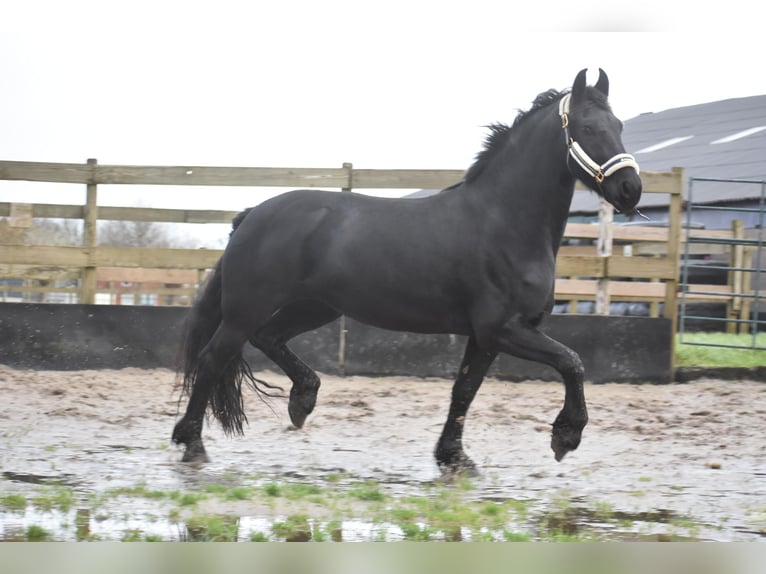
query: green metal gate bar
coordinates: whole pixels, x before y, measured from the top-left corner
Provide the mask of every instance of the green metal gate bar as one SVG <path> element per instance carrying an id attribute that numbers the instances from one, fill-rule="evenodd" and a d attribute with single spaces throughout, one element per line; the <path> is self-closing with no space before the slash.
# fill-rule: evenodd
<path id="1" fill-rule="evenodd" d="M 687 218 L 686 225 L 688 230 L 692 228 L 692 211 L 707 211 L 753 213 L 758 213 L 757 237 L 753 238 L 689 236 L 685 242 L 683 256 L 686 264 L 683 266 L 680 289 L 681 295 L 679 321 L 679 342 L 684 344 L 714 347 L 745 348 L 766 350 L 766 346 L 758 344 L 758 332 L 766 332 L 766 320 L 761 320 L 759 311 L 766 301 L 766 297 L 761 289 L 761 280 L 763 269 L 766 240 L 764 236 L 764 221 L 766 217 L 766 181 L 746 180 L 734 180 L 707 178 L 690 178 L 688 189 Z M 750 289 L 736 290 L 733 284 L 731 290 L 724 295 L 732 300 L 746 300 L 751 302 L 750 316 L 737 318 L 729 317 L 706 317 L 691 315 L 687 312 L 688 296 L 695 295 L 716 297 L 722 295 L 720 292 L 696 288 L 689 283 L 689 271 L 696 269 L 715 270 L 750 274 Z M 694 195 L 695 183 L 709 182 L 756 185 L 760 186 L 760 198 L 757 207 L 720 206 L 694 203 Z M 736 325 L 738 331 L 745 327 L 751 336 L 749 345 L 731 344 L 721 344 L 701 342 L 685 337 L 689 333 L 686 323 L 690 320 L 702 320 Z M 739 247 L 752 250 L 752 265 L 731 264 L 727 265 L 696 265 L 690 262 L 690 247 L 693 244 L 728 245 L 732 248 Z M 740 287 L 746 283 L 738 282 Z"/>

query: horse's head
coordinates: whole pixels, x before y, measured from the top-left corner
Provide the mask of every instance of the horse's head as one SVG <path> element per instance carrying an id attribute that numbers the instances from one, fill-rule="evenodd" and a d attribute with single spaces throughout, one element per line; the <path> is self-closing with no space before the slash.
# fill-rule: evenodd
<path id="1" fill-rule="evenodd" d="M 559 109 L 568 150 L 567 162 L 574 176 L 603 197 L 617 209 L 624 212 L 632 211 L 640 199 L 642 188 L 638 165 L 633 156 L 626 153 L 621 137 L 622 123 L 613 114 L 607 102 L 609 87 L 608 76 L 599 68 L 599 79 L 594 87 L 586 86 L 586 68 L 576 76 L 571 92 L 561 99 Z"/>

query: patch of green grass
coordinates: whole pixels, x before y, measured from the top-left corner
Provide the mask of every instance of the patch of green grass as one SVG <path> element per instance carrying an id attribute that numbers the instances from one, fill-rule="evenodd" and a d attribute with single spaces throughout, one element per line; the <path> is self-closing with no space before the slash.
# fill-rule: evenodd
<path id="1" fill-rule="evenodd" d="M 145 534 L 142 530 L 138 529 L 131 529 L 124 531 L 121 542 L 162 542 L 164 541 L 162 537 L 158 535 L 152 534 Z"/>
<path id="2" fill-rule="evenodd" d="M 231 487 L 224 492 L 224 498 L 227 500 L 248 500 L 252 497 L 253 493 L 252 489 L 245 487 Z"/>
<path id="3" fill-rule="evenodd" d="M 181 506 L 194 506 L 208 497 L 205 493 L 197 492 L 186 492 L 172 491 L 169 496 L 173 500 Z"/>
<path id="4" fill-rule="evenodd" d="M 503 539 L 508 542 L 529 542 L 531 539 L 530 535 L 526 533 L 520 533 L 507 530 L 503 530 Z"/>
<path id="5" fill-rule="evenodd" d="M 159 490 L 151 490 L 147 488 L 145 482 L 141 482 L 133 486 L 127 487 L 120 487 L 109 490 L 108 494 L 112 496 L 124 496 L 140 498 L 157 499 L 167 498 L 168 494 Z"/>
<path id="6" fill-rule="evenodd" d="M 51 534 L 47 530 L 42 527 L 38 525 L 31 525 L 26 528 L 25 534 L 26 540 L 33 542 L 38 542 L 47 541 L 51 539 Z"/>
<path id="7" fill-rule="evenodd" d="M 143 532 L 139 529 L 130 529 L 123 532 L 123 536 L 121 538 L 121 542 L 139 542 L 143 541 Z"/>
<path id="8" fill-rule="evenodd" d="M 196 541 L 227 542 L 232 542 L 237 540 L 239 525 L 238 517 L 211 515 L 195 516 L 187 520 L 186 525 L 188 534 L 190 539 Z"/>
<path id="9" fill-rule="evenodd" d="M 502 513 L 503 507 L 501 504 L 496 503 L 492 502 L 487 502 L 489 503 L 484 503 L 480 509 L 480 513 L 487 516 L 496 516 Z"/>
<path id="10" fill-rule="evenodd" d="M 264 491 L 267 496 L 274 497 L 280 497 L 282 494 L 282 489 L 277 483 L 271 483 L 264 486 Z"/>
<path id="11" fill-rule="evenodd" d="M 563 532 L 558 530 L 554 530 L 546 533 L 542 536 L 542 540 L 553 542 L 580 542 L 595 541 L 596 537 L 591 533 L 583 533 L 577 532 L 573 533 Z"/>
<path id="12" fill-rule="evenodd" d="M 321 487 L 315 484 L 305 483 L 289 483 L 284 485 L 280 489 L 281 495 L 291 500 L 303 499 L 312 496 L 320 495 L 324 492 Z"/>
<path id="13" fill-rule="evenodd" d="M 0 505 L 9 510 L 14 511 L 22 511 L 26 508 L 27 504 L 27 500 L 23 495 L 17 494 L 9 494 L 3 495 L 0 499 Z"/>
<path id="14" fill-rule="evenodd" d="M 269 542 L 269 538 L 266 534 L 259 532 L 252 532 L 250 535 L 250 541 L 253 542 Z"/>
<path id="15" fill-rule="evenodd" d="M 382 502 L 386 497 L 384 493 L 380 489 L 379 484 L 372 482 L 368 482 L 357 486 L 349 491 L 349 495 L 360 500 L 371 502 Z"/>
<path id="16" fill-rule="evenodd" d="M 429 525 L 422 525 L 412 522 L 408 523 L 404 523 L 399 525 L 403 533 L 405 540 L 410 541 L 430 541 L 435 533 Z"/>
<path id="17" fill-rule="evenodd" d="M 299 514 L 295 514 L 287 517 L 286 521 L 276 522 L 272 525 L 272 531 L 276 537 L 282 538 L 288 541 L 307 541 L 312 539 L 312 531 L 309 523 L 309 519 L 307 515 Z"/>
<path id="18" fill-rule="evenodd" d="M 229 487 L 221 484 L 208 484 L 203 487 L 203 490 L 208 493 L 213 494 L 220 495 L 224 495 L 228 491 Z"/>
<path id="19" fill-rule="evenodd" d="M 70 488 L 58 486 L 39 493 L 33 500 L 34 507 L 44 511 L 49 511 L 57 509 L 63 512 L 67 512 L 74 505 L 76 501 L 74 493 Z"/>
<path id="20" fill-rule="evenodd" d="M 683 367 L 701 366 L 712 367 L 739 367 L 748 368 L 762 366 L 766 363 L 766 351 L 752 349 L 753 337 L 747 334 L 716 333 L 684 333 L 681 341 L 681 335 L 676 335 L 676 365 Z M 766 332 L 757 334 L 756 346 L 766 347 Z M 732 348 L 717 346 L 707 346 L 688 344 L 693 342 L 708 345 L 732 345 L 743 348 Z"/>
<path id="21" fill-rule="evenodd" d="M 594 506 L 593 513 L 593 517 L 601 521 L 607 522 L 612 520 L 614 515 L 614 505 L 610 503 L 604 502 L 597 502 Z"/>

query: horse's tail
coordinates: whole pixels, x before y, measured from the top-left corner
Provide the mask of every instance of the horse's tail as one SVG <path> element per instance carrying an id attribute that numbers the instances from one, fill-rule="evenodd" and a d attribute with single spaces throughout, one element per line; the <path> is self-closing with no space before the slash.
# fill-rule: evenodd
<path id="1" fill-rule="evenodd" d="M 187 318 L 184 331 L 179 372 L 183 374 L 182 395 L 191 395 L 198 380 L 201 356 L 203 350 L 215 333 L 222 321 L 221 297 L 222 293 L 222 276 L 221 272 L 222 260 L 219 259 L 212 273 L 195 301 Z M 242 384 L 244 380 L 261 396 L 274 396 L 258 386 L 281 390 L 281 388 L 256 378 L 241 351 L 231 358 L 223 371 L 215 374 L 209 394 L 209 405 L 213 416 L 219 420 L 226 434 L 243 434 L 243 424 L 247 422 L 242 395 Z M 248 210 L 233 219 L 233 232 L 242 221 Z"/>

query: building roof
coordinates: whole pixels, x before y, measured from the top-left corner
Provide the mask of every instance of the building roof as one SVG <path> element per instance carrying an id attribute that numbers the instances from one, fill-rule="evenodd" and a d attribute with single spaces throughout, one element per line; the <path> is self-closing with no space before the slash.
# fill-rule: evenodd
<path id="1" fill-rule="evenodd" d="M 643 171 L 669 171 L 674 167 L 683 167 L 685 178 L 738 179 L 766 182 L 766 95 L 730 99 L 672 109 L 655 113 L 645 113 L 624 122 L 623 140 L 627 151 L 635 156 Z M 749 200 L 760 198 L 763 186 L 712 182 L 694 182 L 692 189 L 694 203 L 716 203 Z M 598 200 L 594 192 L 576 191 L 571 210 L 574 214 L 598 211 Z M 645 207 L 667 205 L 667 196 L 663 194 L 644 194 L 640 204 Z"/>

